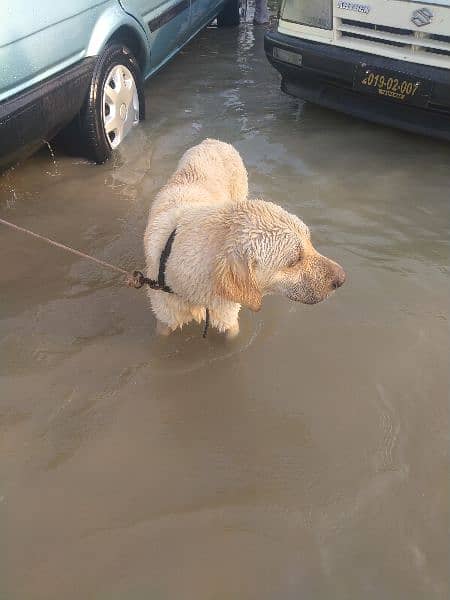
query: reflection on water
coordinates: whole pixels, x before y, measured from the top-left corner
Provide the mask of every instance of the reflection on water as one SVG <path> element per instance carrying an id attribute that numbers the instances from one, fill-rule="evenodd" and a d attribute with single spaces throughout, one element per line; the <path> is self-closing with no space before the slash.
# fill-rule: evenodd
<path id="1" fill-rule="evenodd" d="M 148 118 L 110 162 L 100 167 L 56 153 L 52 159 L 47 149 L 0 177 L 0 215 L 129 269 L 143 266 L 142 238 L 148 206 L 186 148 L 210 136 L 235 143 L 248 166 L 252 195 L 278 202 L 310 224 L 317 247 L 343 264 L 350 278 L 340 293 L 321 305 L 308 307 L 269 297 L 258 315 L 242 311 L 241 336 L 230 344 L 212 332 L 205 342 L 194 325 L 165 340 L 155 338 L 155 324 L 144 293 L 124 288 L 112 273 L 6 230 L 0 233 L 0 357 L 0 597 L 44 599 L 303 598 L 443 599 L 447 597 L 448 465 L 448 235 L 450 191 L 449 150 L 445 144 L 367 124 L 281 95 L 277 75 L 268 65 L 262 51 L 262 30 L 244 25 L 237 31 L 208 29 L 147 86 Z"/>

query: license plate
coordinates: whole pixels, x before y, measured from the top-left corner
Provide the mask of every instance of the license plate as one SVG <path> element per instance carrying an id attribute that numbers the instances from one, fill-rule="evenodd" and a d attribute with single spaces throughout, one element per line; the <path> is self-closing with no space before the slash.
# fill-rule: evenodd
<path id="1" fill-rule="evenodd" d="M 432 86 L 431 82 L 423 79 L 416 78 L 408 74 L 400 72 L 375 68 L 363 64 L 356 67 L 353 87 L 357 90 L 376 95 L 382 98 L 402 103 L 420 106 L 425 106 L 428 102 L 431 96 Z"/>

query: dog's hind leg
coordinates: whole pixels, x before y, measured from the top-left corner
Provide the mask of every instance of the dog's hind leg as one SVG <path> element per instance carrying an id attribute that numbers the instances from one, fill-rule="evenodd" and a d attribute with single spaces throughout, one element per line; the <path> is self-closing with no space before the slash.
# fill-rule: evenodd
<path id="1" fill-rule="evenodd" d="M 183 321 L 180 312 L 180 302 L 176 297 L 165 292 L 157 291 L 149 289 L 148 292 L 153 312 L 156 318 L 156 333 L 161 336 L 169 336 Z"/>

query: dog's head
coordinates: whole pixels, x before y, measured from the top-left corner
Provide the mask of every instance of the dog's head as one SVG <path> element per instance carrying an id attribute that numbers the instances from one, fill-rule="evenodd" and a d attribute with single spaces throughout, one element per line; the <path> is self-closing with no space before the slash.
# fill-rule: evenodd
<path id="1" fill-rule="evenodd" d="M 223 246 L 217 258 L 215 274 L 217 294 L 256 311 L 260 309 L 263 295 L 280 294 L 292 300 L 308 304 L 314 304 L 322 301 L 345 282 L 346 274 L 340 265 L 318 253 L 312 245 L 308 227 L 297 217 L 288 213 L 277 205 L 259 200 L 241 202 L 232 206 L 226 218 L 224 240 Z"/>

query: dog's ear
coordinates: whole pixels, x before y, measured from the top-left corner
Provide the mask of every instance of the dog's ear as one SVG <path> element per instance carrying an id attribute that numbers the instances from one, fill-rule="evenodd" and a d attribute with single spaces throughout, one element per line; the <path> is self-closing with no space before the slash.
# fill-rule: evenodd
<path id="1" fill-rule="evenodd" d="M 243 305 L 255 312 L 261 310 L 262 295 L 254 275 L 254 266 L 253 261 L 229 256 L 219 258 L 216 265 L 215 280 L 215 293 L 220 296 L 229 300 Z"/>

